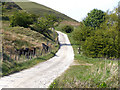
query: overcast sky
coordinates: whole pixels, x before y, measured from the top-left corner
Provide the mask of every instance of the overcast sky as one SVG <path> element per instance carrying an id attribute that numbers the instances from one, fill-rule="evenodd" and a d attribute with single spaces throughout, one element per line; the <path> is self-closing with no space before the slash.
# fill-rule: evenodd
<path id="1" fill-rule="evenodd" d="M 29 0 L 31 1 L 39 3 L 51 8 L 65 14 L 70 17 L 78 21 L 82 21 L 86 16 L 88 12 L 91 12 L 89 11 L 95 8 L 105 11 L 107 11 L 109 8 L 109 10 L 113 10 L 113 8 L 118 6 L 118 3 L 120 0 Z"/>

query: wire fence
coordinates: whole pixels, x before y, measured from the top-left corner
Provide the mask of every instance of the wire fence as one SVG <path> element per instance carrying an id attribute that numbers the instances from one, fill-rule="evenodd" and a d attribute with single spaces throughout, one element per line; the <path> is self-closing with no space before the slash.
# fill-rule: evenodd
<path id="1" fill-rule="evenodd" d="M 3 58 L 4 56 L 3 60 L 13 61 L 14 60 L 18 62 L 23 62 L 27 60 L 31 60 L 35 58 L 37 58 L 41 56 L 43 56 L 48 53 L 52 52 L 53 46 L 51 43 L 46 43 L 48 44 L 43 43 L 39 46 L 31 47 L 27 48 L 29 47 L 23 48 L 19 48 L 21 49 L 14 48 L 11 46 L 4 48 L 3 46 Z"/>

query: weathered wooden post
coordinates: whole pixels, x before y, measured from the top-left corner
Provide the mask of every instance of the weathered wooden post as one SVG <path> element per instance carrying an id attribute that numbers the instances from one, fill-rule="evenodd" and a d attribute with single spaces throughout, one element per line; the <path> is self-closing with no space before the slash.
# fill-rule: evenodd
<path id="1" fill-rule="evenodd" d="M 25 59 L 27 59 L 27 52 L 25 50 Z"/>
<path id="2" fill-rule="evenodd" d="M 32 57 L 32 49 L 29 53 L 29 58 L 31 61 Z"/>
<path id="3" fill-rule="evenodd" d="M 41 56 L 41 47 L 39 47 L 39 56 Z"/>
<path id="4" fill-rule="evenodd" d="M 3 45 L 2 47 L 1 54 L 1 63 L 3 61 L 4 49 Z"/>
<path id="5" fill-rule="evenodd" d="M 80 54 L 80 47 L 78 47 L 78 54 Z"/>
<path id="6" fill-rule="evenodd" d="M 10 60 L 12 57 L 12 50 L 10 48 Z"/>
<path id="7" fill-rule="evenodd" d="M 20 60 L 20 54 L 21 52 L 19 48 L 18 52 L 19 52 L 18 56 L 18 60 Z"/>
<path id="8" fill-rule="evenodd" d="M 33 50 L 34 52 L 33 53 L 36 58 L 36 50 L 35 46 Z"/>

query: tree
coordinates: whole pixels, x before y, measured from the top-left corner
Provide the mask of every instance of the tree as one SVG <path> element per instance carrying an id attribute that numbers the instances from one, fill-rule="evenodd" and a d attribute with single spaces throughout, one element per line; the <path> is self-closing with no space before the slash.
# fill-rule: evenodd
<path id="1" fill-rule="evenodd" d="M 90 36 L 92 31 L 94 31 L 94 28 L 90 27 L 86 27 L 85 25 L 82 25 L 79 27 L 75 30 L 74 30 L 72 34 L 74 34 L 72 36 L 74 40 L 80 43 L 81 45 L 81 42 L 84 42 L 88 36 L 89 38 Z"/>
<path id="2" fill-rule="evenodd" d="M 62 20 L 54 15 L 46 15 L 45 17 L 49 22 L 49 26 L 53 28 L 54 28 L 60 24 L 61 21 Z"/>
<path id="3" fill-rule="evenodd" d="M 39 32 L 43 34 L 46 33 L 48 33 L 48 29 L 50 28 L 54 28 L 55 26 L 59 24 L 60 21 L 56 16 L 52 15 L 46 15 L 45 17 L 41 17 L 34 25 L 34 29 Z M 56 25 L 56 23 L 57 23 L 57 24 Z"/>
<path id="4" fill-rule="evenodd" d="M 106 16 L 106 20 L 101 24 L 99 29 L 97 28 L 94 32 L 94 34 L 93 34 L 85 40 L 84 44 L 82 44 L 83 50 L 84 50 L 84 54 L 91 57 L 105 57 L 113 59 L 118 58 L 120 57 L 119 54 L 119 48 L 120 44 L 117 42 L 119 41 L 118 38 L 118 22 L 117 13 L 116 13 L 112 12 L 114 13 L 109 14 Z"/>
<path id="5" fill-rule="evenodd" d="M 97 57 L 101 58 L 106 57 L 111 59 L 115 59 L 120 57 L 120 51 L 119 53 L 120 45 L 119 40 L 120 42 L 119 38 L 118 40 L 120 34 L 119 32 L 120 28 L 119 26 L 119 22 L 117 10 L 116 8 L 115 10 L 111 12 L 113 13 L 105 13 L 105 20 L 101 23 L 100 23 L 99 27 L 95 27 L 87 25 L 82 25 L 76 30 L 74 30 L 73 35 L 73 39 L 76 40 L 77 40 L 82 47 L 81 51 L 82 51 L 84 55 L 91 57 Z"/>
<path id="6" fill-rule="evenodd" d="M 34 25 L 34 29 L 38 32 L 42 33 L 46 33 L 49 28 L 49 21 L 45 18 L 41 17 Z"/>
<path id="7" fill-rule="evenodd" d="M 17 26 L 28 27 L 31 23 L 32 25 L 34 21 L 35 22 L 37 19 L 36 20 L 37 16 L 36 15 L 30 14 L 26 12 L 22 11 L 18 11 L 20 12 L 15 12 L 13 16 L 11 17 L 10 18 L 10 26 L 15 27 L 13 26 Z"/>
<path id="8" fill-rule="evenodd" d="M 83 20 L 83 21 L 85 25 L 86 26 L 90 26 L 96 28 L 94 27 L 99 27 L 99 26 L 103 21 L 104 23 L 105 18 L 105 14 L 102 10 L 94 9 L 89 13 L 88 12 L 88 16 L 84 19 L 86 20 Z"/>
<path id="9" fill-rule="evenodd" d="M 118 30 L 117 32 L 116 27 L 112 27 L 109 29 L 108 30 L 106 26 L 106 28 L 107 30 L 100 29 L 96 31 L 94 35 L 90 37 L 88 37 L 85 41 L 83 45 L 82 43 L 83 51 L 84 49 L 84 54 L 91 57 L 105 57 L 112 58 L 116 58 L 120 57 L 118 55 Z"/>
<path id="10" fill-rule="evenodd" d="M 73 26 L 69 25 L 64 26 L 62 27 L 62 31 L 65 31 L 66 33 L 70 33 L 74 30 Z"/>

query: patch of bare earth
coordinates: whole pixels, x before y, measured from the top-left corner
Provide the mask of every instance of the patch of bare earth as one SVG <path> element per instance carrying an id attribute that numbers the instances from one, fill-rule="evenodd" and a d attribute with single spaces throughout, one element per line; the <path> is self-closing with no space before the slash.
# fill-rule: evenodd
<path id="1" fill-rule="evenodd" d="M 79 22 L 67 21 L 62 21 L 61 24 L 70 25 L 75 26 L 79 26 L 81 24 Z"/>

